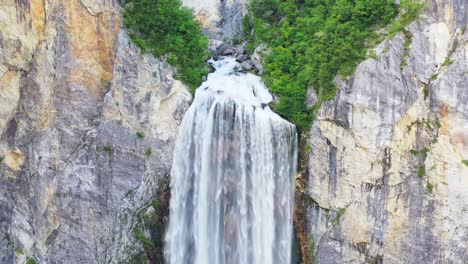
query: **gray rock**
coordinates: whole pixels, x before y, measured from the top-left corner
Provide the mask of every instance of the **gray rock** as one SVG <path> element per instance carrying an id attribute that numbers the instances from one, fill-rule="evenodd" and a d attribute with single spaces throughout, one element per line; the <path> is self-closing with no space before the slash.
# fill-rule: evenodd
<path id="1" fill-rule="evenodd" d="M 242 55 L 237 55 L 236 57 L 236 61 L 241 62 L 243 62 L 249 60 L 250 57 L 249 56 L 245 54 L 240 54 Z"/>
<path id="2" fill-rule="evenodd" d="M 218 55 L 228 56 L 231 55 L 235 55 L 236 53 L 236 48 L 227 43 L 222 43 L 222 44 L 218 46 L 216 51 Z"/>
<path id="3" fill-rule="evenodd" d="M 10 15 L 0 17 L 1 33 L 5 39 L 17 39 L 21 46 L 16 54 L 17 58 L 9 56 L 9 61 L 0 60 L 0 77 L 4 75 L 5 63 L 12 63 L 22 67 L 20 75 L 8 71 L 8 87 L 19 100 L 8 100 L 8 108 L 0 108 L 0 119 L 6 116 L 4 129 L 0 129 L 0 195 L 0 263 L 25 263 L 27 257 L 32 257 L 39 263 L 109 263 L 128 262 L 129 257 L 142 251 L 141 245 L 134 241 L 132 230 L 137 221 L 138 212 L 163 193 L 170 172 L 174 142 L 180 121 L 191 100 L 191 96 L 186 87 L 172 78 L 173 70 L 168 64 L 149 55 L 141 55 L 124 31 L 120 31 L 119 7 L 110 2 L 86 1 L 84 10 L 80 0 L 72 0 L 65 6 L 57 1 L 50 1 L 43 15 L 24 13 L 24 20 L 16 20 L 15 2 L 0 5 L 0 12 Z M 146 135 L 140 140 L 135 134 L 140 131 Z M 144 154 L 148 148 L 153 149 L 150 157 Z M 86 41 L 81 40 L 82 32 L 87 32 Z M 0 46 L 0 54 L 5 54 L 5 46 Z M 14 253 L 16 249 L 21 249 L 23 254 Z M 12 114 L 3 114 L 13 109 Z M 13 17 L 13 21 L 3 21 Z"/>
<path id="4" fill-rule="evenodd" d="M 183 0 L 182 3 L 193 10 L 195 15 L 203 27 L 204 29 L 204 33 L 213 39 L 229 42 L 239 39 L 242 34 L 242 19 L 247 10 L 247 1 L 245 0 L 222 1 L 214 0 Z"/>
<path id="5" fill-rule="evenodd" d="M 248 43 L 246 41 L 240 44 L 235 46 L 236 50 L 236 53 L 239 54 L 246 54 L 247 52 L 246 53 L 246 48 Z"/>
<path id="6" fill-rule="evenodd" d="M 468 225 L 465 220 L 468 216 L 464 208 L 468 208 L 467 182 L 461 179 L 468 173 L 468 167 L 461 164 L 461 159 L 468 159 L 468 141 L 459 139 L 468 137 L 468 89 L 468 80 L 467 33 L 461 34 L 462 28 L 467 25 L 466 2 L 450 2 L 430 1 L 422 17 L 407 28 L 413 35 L 412 40 L 406 40 L 402 33 L 376 47 L 377 60 L 369 59 L 358 65 L 355 74 L 345 80 L 335 79 L 339 90 L 335 101 L 323 103 L 308 137 L 310 148 L 306 192 L 313 201 L 306 210 L 308 236 L 314 236 L 316 252 L 315 260 L 319 263 L 461 263 L 468 258 L 468 246 L 465 242 L 468 238 Z M 406 52 L 403 47 L 405 41 L 413 41 Z M 449 57 L 453 62 L 449 65 L 443 63 Z"/>
<path id="7" fill-rule="evenodd" d="M 318 97 L 316 93 L 314 88 L 313 87 L 309 87 L 307 91 L 306 98 L 306 105 L 309 107 L 314 106 L 318 101 Z"/>
<path id="8" fill-rule="evenodd" d="M 245 60 L 247 61 L 243 61 L 241 64 L 242 68 L 248 71 L 252 70 L 254 67 L 254 66 L 251 60 Z"/>
<path id="9" fill-rule="evenodd" d="M 217 54 L 217 51 L 220 45 L 221 45 L 225 42 L 219 40 L 211 39 L 209 39 L 209 44 L 208 48 L 211 53 Z"/>
<path id="10" fill-rule="evenodd" d="M 264 69 L 262 65 L 262 56 L 269 53 L 270 52 L 269 50 L 265 44 L 260 44 L 255 50 L 251 57 L 253 63 L 259 75 L 263 75 Z"/>

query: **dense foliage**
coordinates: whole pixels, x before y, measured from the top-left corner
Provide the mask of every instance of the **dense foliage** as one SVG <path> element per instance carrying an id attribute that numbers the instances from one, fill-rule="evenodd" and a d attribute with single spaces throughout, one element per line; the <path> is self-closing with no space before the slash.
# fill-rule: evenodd
<path id="1" fill-rule="evenodd" d="M 249 42 L 250 50 L 262 43 L 266 43 L 271 51 L 264 59 L 264 65 L 265 69 L 264 80 L 272 92 L 280 96 L 280 101 L 274 107 L 275 111 L 292 121 L 300 128 L 306 129 L 310 127 L 316 111 L 322 101 L 330 100 L 335 96 L 336 90 L 333 80 L 337 73 L 343 76 L 351 75 L 356 65 L 366 57 L 367 48 L 381 39 L 375 30 L 390 24 L 399 11 L 394 0 L 251 0 L 249 8 L 251 15 L 244 19 L 244 34 Z M 411 19 L 419 10 L 410 0 L 402 0 L 399 7 L 403 10 L 401 18 L 391 23 L 391 33 L 394 33 L 408 24 Z M 312 107 L 307 107 L 305 103 L 307 90 L 311 87 L 315 89 L 319 97 L 319 103 Z"/>
<path id="2" fill-rule="evenodd" d="M 208 57 L 208 42 L 206 37 L 202 34 L 200 26 L 196 22 L 190 9 L 181 6 L 180 0 L 129 0 L 124 6 L 124 24 L 128 28 L 130 36 L 133 42 L 142 49 L 143 52 L 150 52 L 157 57 L 168 55 L 168 62 L 178 69 L 176 77 L 194 89 L 201 83 L 202 77 L 208 73 L 205 62 Z"/>

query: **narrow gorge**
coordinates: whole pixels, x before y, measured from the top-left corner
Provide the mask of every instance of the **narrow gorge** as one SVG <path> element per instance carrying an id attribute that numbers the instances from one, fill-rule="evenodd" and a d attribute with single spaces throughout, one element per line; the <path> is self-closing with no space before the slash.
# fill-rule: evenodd
<path id="1" fill-rule="evenodd" d="M 125 263 L 197 263 L 386 264 L 401 263 L 466 264 L 468 259 L 468 35 L 468 1 L 462 0 L 127 0 L 0 0 L 0 264 Z M 141 7 L 162 4 L 161 9 Z"/>

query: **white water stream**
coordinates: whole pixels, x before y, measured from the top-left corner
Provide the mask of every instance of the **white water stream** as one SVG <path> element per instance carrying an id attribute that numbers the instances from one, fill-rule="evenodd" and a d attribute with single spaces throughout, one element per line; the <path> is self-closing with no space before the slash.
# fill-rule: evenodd
<path id="1" fill-rule="evenodd" d="M 165 242 L 166 262 L 172 264 L 265 264 L 273 263 L 286 264 L 291 263 L 292 231 L 292 221 L 297 152 L 296 128 L 269 109 L 268 104 L 273 98 L 259 77 L 249 73 L 239 72 L 240 66 L 233 58 L 225 57 L 209 61 L 216 69 L 196 91 L 194 101 L 183 119 L 175 149 L 171 179 L 170 219 Z"/>

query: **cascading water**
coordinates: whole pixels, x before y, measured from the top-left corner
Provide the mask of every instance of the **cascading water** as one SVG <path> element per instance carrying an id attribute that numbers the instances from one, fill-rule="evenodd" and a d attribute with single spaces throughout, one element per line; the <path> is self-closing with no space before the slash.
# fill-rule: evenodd
<path id="1" fill-rule="evenodd" d="M 270 110 L 268 104 L 273 98 L 258 76 L 252 74 L 240 72 L 240 65 L 232 58 L 223 57 L 217 60 L 210 60 L 216 71 L 208 75 L 208 79 L 197 89 L 194 101 L 184 117 L 175 149 L 172 172 L 169 228 L 166 235 L 165 260 L 171 264 L 267 264 L 271 263 L 286 264 L 291 262 L 293 197 L 294 193 L 294 179 L 296 171 L 297 139 L 295 127 Z"/>

